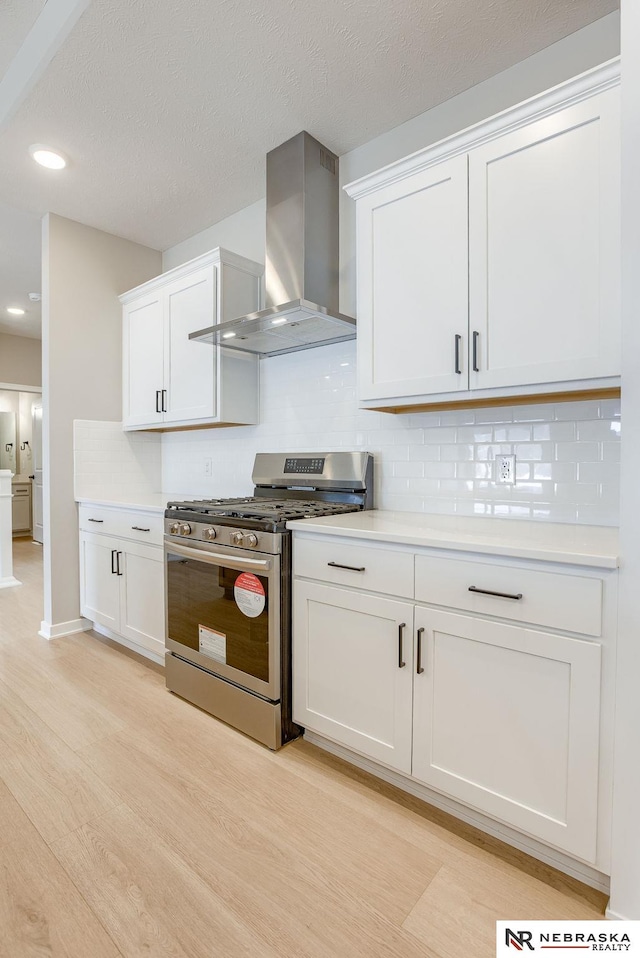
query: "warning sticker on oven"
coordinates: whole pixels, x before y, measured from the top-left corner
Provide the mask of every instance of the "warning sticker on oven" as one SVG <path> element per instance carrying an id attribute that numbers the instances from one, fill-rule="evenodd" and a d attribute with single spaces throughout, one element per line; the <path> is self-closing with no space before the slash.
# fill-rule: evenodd
<path id="1" fill-rule="evenodd" d="M 259 616 L 264 609 L 266 600 L 264 588 L 258 577 L 250 573 L 242 573 L 236 580 L 234 586 L 234 597 L 239 609 L 245 616 L 253 618 Z"/>
<path id="2" fill-rule="evenodd" d="M 226 663 L 226 635 L 199 624 L 199 652 L 222 663 Z"/>

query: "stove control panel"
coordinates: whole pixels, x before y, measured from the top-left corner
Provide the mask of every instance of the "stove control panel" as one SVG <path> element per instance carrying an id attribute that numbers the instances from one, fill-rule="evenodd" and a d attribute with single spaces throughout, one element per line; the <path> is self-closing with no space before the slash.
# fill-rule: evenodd
<path id="1" fill-rule="evenodd" d="M 178 539 L 185 538 L 204 544 L 210 544 L 213 549 L 220 546 L 238 548 L 276 554 L 282 552 L 282 533 L 256 532 L 237 528 L 239 527 L 214 525 L 208 523 L 184 522 L 177 522 L 171 519 L 165 519 L 165 534 L 168 541 L 172 538 Z"/>

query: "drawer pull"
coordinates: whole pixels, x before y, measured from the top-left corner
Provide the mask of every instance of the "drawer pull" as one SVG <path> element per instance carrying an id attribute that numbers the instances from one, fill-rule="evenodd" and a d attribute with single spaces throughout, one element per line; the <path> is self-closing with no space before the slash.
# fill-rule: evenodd
<path id="1" fill-rule="evenodd" d="M 406 623 L 401 623 L 398 627 L 398 668 L 402 668 L 405 667 L 406 663 L 403 659 L 403 631 L 406 626 Z"/>
<path id="2" fill-rule="evenodd" d="M 152 530 L 150 528 L 140 527 L 135 525 L 130 528 L 135 531 L 148 532 Z"/>
<path id="3" fill-rule="evenodd" d="M 365 567 L 356 567 L 345 565 L 331 561 L 326 564 L 331 567 L 342 569 L 350 571 L 363 572 L 365 571 Z"/>
<path id="4" fill-rule="evenodd" d="M 504 598 L 514 600 L 520 600 L 524 597 L 522 593 L 512 594 L 478 588 L 474 586 L 469 586 L 468 591 L 485 595 Z"/>
<path id="5" fill-rule="evenodd" d="M 89 522 L 98 523 L 102 523 L 105 521 L 101 519 L 89 518 L 88 519 Z"/>
<path id="6" fill-rule="evenodd" d="M 423 627 L 422 627 L 417 630 L 417 664 L 416 673 L 420 674 L 424 673 L 424 669 L 422 666 L 422 636 L 425 631 Z"/>

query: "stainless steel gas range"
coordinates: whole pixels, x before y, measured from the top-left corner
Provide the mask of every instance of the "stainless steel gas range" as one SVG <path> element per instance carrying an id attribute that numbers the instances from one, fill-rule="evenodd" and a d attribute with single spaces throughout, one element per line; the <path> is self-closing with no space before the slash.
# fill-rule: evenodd
<path id="1" fill-rule="evenodd" d="M 246 498 L 169 502 L 165 514 L 166 638 L 166 688 L 275 750 L 302 731 L 291 720 L 291 543 L 286 521 L 355 511 L 372 507 L 373 483 L 373 460 L 369 453 L 334 452 L 291 454 L 257 454 L 253 468 L 254 496 Z"/>

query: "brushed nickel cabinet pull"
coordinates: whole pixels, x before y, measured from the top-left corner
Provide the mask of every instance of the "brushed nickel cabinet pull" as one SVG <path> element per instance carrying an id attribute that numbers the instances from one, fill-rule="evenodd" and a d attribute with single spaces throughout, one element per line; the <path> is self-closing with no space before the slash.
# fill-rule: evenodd
<path id="1" fill-rule="evenodd" d="M 514 600 L 520 600 L 524 597 L 522 593 L 512 594 L 496 591 L 487 590 L 475 587 L 476 586 L 469 586 L 468 591 L 480 594 Z"/>

